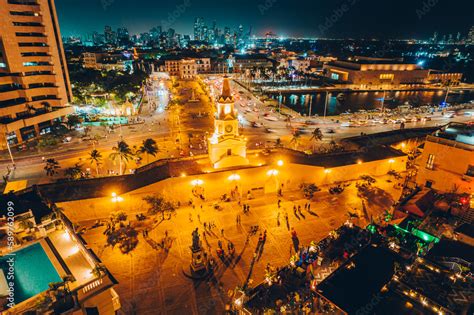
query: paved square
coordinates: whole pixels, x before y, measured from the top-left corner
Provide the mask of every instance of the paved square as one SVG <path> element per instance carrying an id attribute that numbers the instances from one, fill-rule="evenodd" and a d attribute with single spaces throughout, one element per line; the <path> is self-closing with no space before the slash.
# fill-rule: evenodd
<path id="1" fill-rule="evenodd" d="M 85 232 L 84 237 L 91 248 L 95 251 L 119 282 L 116 289 L 122 301 L 123 311 L 127 314 L 199 314 L 223 313 L 225 304 L 229 302 L 228 291 L 243 283 L 248 276 L 251 264 L 258 241 L 258 231 L 255 235 L 247 236 L 252 225 L 258 225 L 261 231 L 267 230 L 267 237 L 262 256 L 257 258 L 250 277 L 250 286 L 256 285 L 264 279 L 266 265 L 281 266 L 288 264 L 290 255 L 294 253 L 289 229 L 294 228 L 298 234 L 300 244 L 306 245 L 310 242 L 322 239 L 348 219 L 347 212 L 356 209 L 362 214 L 362 201 L 357 195 L 357 190 L 353 182 L 342 194 L 336 195 L 329 194 L 326 187 L 316 194 L 311 204 L 311 209 L 317 216 L 311 214 L 304 210 L 304 205 L 307 201 L 299 191 L 285 192 L 279 210 L 277 204 L 279 198 L 275 194 L 262 196 L 249 201 L 250 212 L 243 214 L 242 209 L 236 202 L 221 203 L 222 209 L 217 211 L 212 207 L 213 201 L 203 203 L 203 210 L 199 205 L 194 209 L 188 206 L 179 208 L 175 217 L 168 221 L 164 221 L 149 233 L 147 241 L 140 232 L 138 246 L 130 254 L 122 254 L 119 249 L 106 246 L 105 227 L 90 229 Z M 191 232 L 198 226 L 203 246 L 219 263 L 213 280 L 196 282 L 183 275 L 183 269 L 188 272 L 191 259 L 190 246 L 192 242 Z M 400 191 L 393 189 L 393 183 L 387 181 L 387 176 L 378 179 L 376 186 L 380 188 L 378 197 L 383 196 L 384 201 L 380 202 L 381 198 L 366 201 L 368 215 L 378 216 L 399 198 Z M 227 252 L 227 240 L 232 241 L 236 249 L 234 259 L 227 265 L 219 260 L 216 253 L 218 240 L 221 240 Z M 169 236 L 171 249 L 167 252 L 159 247 L 153 248 L 150 244 L 162 242 L 166 230 Z M 217 226 L 210 232 L 204 233 L 203 222 L 212 222 Z M 293 205 L 301 205 L 303 215 L 294 216 Z M 237 214 L 241 214 L 241 224 L 236 223 Z M 79 222 L 80 225 L 89 226 L 92 222 Z M 285 212 L 288 216 L 289 226 L 285 220 Z M 280 225 L 276 220 L 279 212 Z M 356 219 L 362 224 L 364 219 Z M 220 229 L 224 229 L 223 236 Z"/>

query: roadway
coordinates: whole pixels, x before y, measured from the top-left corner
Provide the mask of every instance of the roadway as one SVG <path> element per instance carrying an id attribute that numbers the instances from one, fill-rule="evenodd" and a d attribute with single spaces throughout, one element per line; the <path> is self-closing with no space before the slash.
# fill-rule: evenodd
<path id="1" fill-rule="evenodd" d="M 149 94 L 150 102 L 145 101 L 140 114 L 141 123 L 116 128 L 111 132 L 106 131 L 104 127 L 93 127 L 90 133 L 92 137 L 97 136 L 101 139 L 95 145 L 89 141 L 81 141 L 80 132 L 73 132 L 73 140 L 42 152 L 13 152 L 17 168 L 11 173 L 10 180 L 28 179 L 28 185 L 46 183 L 61 177 L 60 174 L 52 178 L 45 176 L 43 159 L 55 158 L 59 163 L 62 171 L 79 163 L 85 171 L 95 177 L 95 167 L 91 165 L 87 158 L 92 149 L 96 149 L 102 153 L 103 159 L 99 174 L 103 176 L 112 172 L 119 173 L 117 161 L 112 161 L 108 157 L 119 140 L 123 139 L 133 148 L 137 149 L 145 138 L 153 138 L 157 142 L 160 152 L 154 157 L 148 157 L 149 162 L 162 158 L 205 154 L 207 150 L 206 138 L 213 132 L 213 108 L 209 97 L 197 81 L 177 81 L 178 85 L 170 80 L 161 84 L 152 84 L 152 90 Z M 335 121 L 345 121 L 348 117 L 314 117 L 310 119 L 284 107 L 281 112 L 294 116 L 290 125 L 283 116 L 268 109 L 258 98 L 236 83 L 232 82 L 242 133 L 248 138 L 248 149 L 258 149 L 267 145 L 273 146 L 278 138 L 284 146 L 305 150 L 315 149 L 315 146 L 322 147 L 330 141 L 358 135 L 362 132 L 368 134 L 399 129 L 399 124 L 379 124 L 354 127 L 343 127 Z M 442 125 L 452 121 L 469 121 L 468 117 L 447 118 L 439 113 L 432 116 L 432 121 L 414 122 L 407 122 L 405 128 L 424 127 Z M 219 94 L 222 81 L 220 76 L 209 76 L 203 80 L 209 84 L 214 97 Z M 147 157 L 142 155 L 142 161 L 129 160 L 124 172 L 130 172 L 147 161 Z M 316 144 L 310 140 L 312 130 L 317 127 L 323 131 L 323 139 Z M 3 152 L 0 168 L 4 170 L 3 175 L 7 174 L 7 168 L 12 168 L 8 154 Z M 293 130 L 297 127 L 303 133 L 297 144 L 291 142 Z M 165 110 L 169 99 L 169 92 L 180 105 L 174 105 Z M 304 124 L 307 120 L 311 120 L 313 125 Z M 365 119 L 361 116 L 352 119 Z M 195 100 L 191 100 L 194 91 Z"/>

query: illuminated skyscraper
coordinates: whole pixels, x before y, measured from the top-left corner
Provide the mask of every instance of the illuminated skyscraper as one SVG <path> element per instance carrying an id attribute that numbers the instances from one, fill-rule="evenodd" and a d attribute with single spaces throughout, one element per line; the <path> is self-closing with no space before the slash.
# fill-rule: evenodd
<path id="1" fill-rule="evenodd" d="M 105 26 L 104 29 L 104 35 L 106 44 L 111 44 L 111 45 L 115 44 L 116 40 L 116 34 L 112 29 L 110 26 Z"/>
<path id="2" fill-rule="evenodd" d="M 470 30 L 468 34 L 466 42 L 469 44 L 474 45 L 474 26 L 471 26 Z"/>
<path id="3" fill-rule="evenodd" d="M 63 49 L 54 0 L 0 0 L 0 148 L 5 149 L 7 138 L 9 144 L 20 143 L 51 131 L 52 123 L 73 112 L 73 107 L 67 106 L 72 100 L 72 96 L 65 56 Z"/>
<path id="4" fill-rule="evenodd" d="M 194 40 L 203 40 L 202 35 L 203 37 L 203 27 L 204 25 L 203 18 L 196 18 L 194 24 Z"/>

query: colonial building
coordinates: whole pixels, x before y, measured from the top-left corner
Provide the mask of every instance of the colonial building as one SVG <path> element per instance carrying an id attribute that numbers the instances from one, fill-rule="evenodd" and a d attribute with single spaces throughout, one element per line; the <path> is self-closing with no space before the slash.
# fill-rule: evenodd
<path id="1" fill-rule="evenodd" d="M 165 60 L 165 71 L 169 73 L 172 76 L 177 76 L 183 79 L 190 79 L 194 78 L 197 74 L 210 72 L 211 66 L 210 58 L 174 58 L 172 59 Z"/>
<path id="2" fill-rule="evenodd" d="M 237 111 L 234 107 L 234 99 L 231 93 L 229 80 L 226 76 L 224 79 L 222 93 L 217 102 L 217 110 L 215 120 L 215 130 L 213 135 L 208 139 L 209 155 L 211 162 L 215 168 L 223 168 L 248 164 L 249 163 L 246 157 L 246 140 L 243 136 L 239 134 Z"/>
<path id="3" fill-rule="evenodd" d="M 127 58 L 122 54 L 96 53 L 90 52 L 86 52 L 81 55 L 82 66 L 85 68 L 109 71 L 113 70 L 118 71 L 133 71 L 133 59 Z"/>
<path id="4" fill-rule="evenodd" d="M 6 149 L 6 140 L 10 144 L 17 144 L 49 131 L 53 122 L 73 112 L 73 107 L 67 105 L 72 101 L 72 95 L 64 52 L 55 8 L 53 0 L 0 0 L 0 11 L 0 149 Z"/>
<path id="5" fill-rule="evenodd" d="M 474 193 L 474 124 L 450 123 L 449 125 L 427 137 L 422 154 L 418 162 L 418 171 L 416 181 L 418 185 L 436 189 L 442 192 Z"/>

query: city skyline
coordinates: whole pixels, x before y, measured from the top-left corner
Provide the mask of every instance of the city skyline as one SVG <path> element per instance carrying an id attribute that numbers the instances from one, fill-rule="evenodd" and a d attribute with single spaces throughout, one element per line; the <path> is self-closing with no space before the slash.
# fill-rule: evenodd
<path id="1" fill-rule="evenodd" d="M 467 1 L 459 1 L 456 6 L 443 2 L 424 1 L 416 4 L 406 1 L 398 1 L 396 5 L 388 3 L 378 4 L 371 0 L 367 1 L 350 0 L 327 3 L 303 1 L 297 6 L 302 10 L 297 19 L 287 13 L 295 8 L 295 3 L 270 0 L 255 2 L 245 0 L 236 4 L 225 1 L 217 4 L 206 1 L 197 4 L 190 0 L 178 0 L 156 3 L 146 0 L 141 0 L 142 6 L 137 10 L 136 5 L 120 0 L 91 0 L 85 5 L 76 0 L 57 3 L 60 24 L 63 36 L 83 36 L 103 29 L 106 24 L 114 28 L 127 27 L 132 35 L 148 31 L 153 27 L 158 26 L 174 28 L 177 33 L 192 35 L 194 19 L 201 16 L 209 27 L 215 20 L 220 28 L 229 27 L 233 30 L 242 24 L 247 31 L 251 26 L 253 35 L 261 36 L 270 31 L 280 36 L 287 37 L 377 38 L 389 38 L 398 39 L 415 38 L 419 39 L 429 37 L 435 32 L 455 35 L 459 32 L 465 37 L 472 24 L 471 14 L 473 5 Z"/>
<path id="2" fill-rule="evenodd" d="M 474 314 L 474 35 L 473 4 L 463 1 L 306 0 L 297 2 L 270 0 L 213 1 L 209 0 L 0 0 L 0 175 L 0 311 L 1 315 L 34 314 L 114 315 L 121 314 L 269 314 L 437 314 Z"/>

